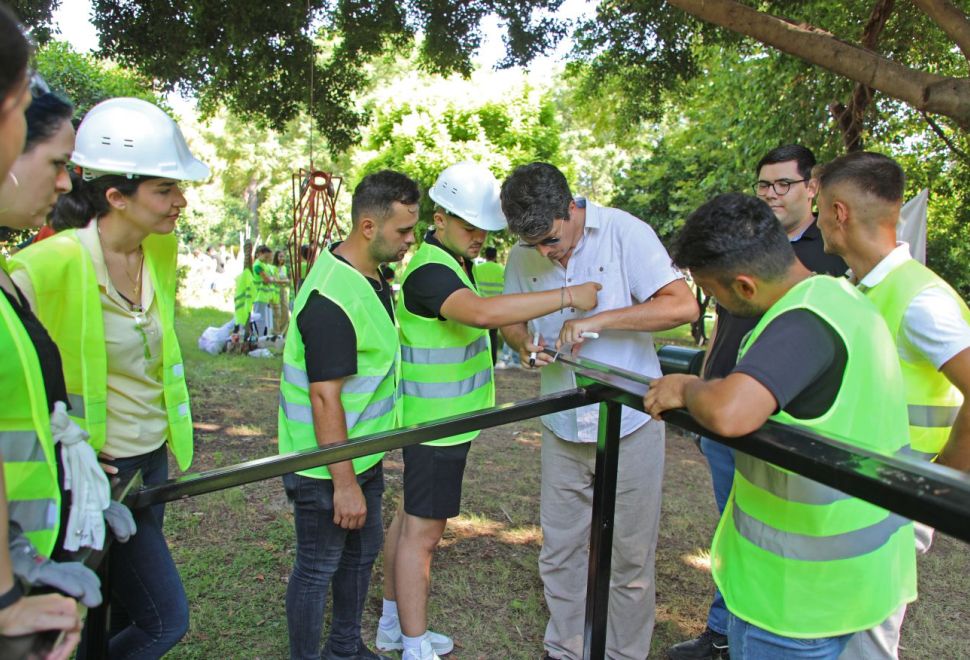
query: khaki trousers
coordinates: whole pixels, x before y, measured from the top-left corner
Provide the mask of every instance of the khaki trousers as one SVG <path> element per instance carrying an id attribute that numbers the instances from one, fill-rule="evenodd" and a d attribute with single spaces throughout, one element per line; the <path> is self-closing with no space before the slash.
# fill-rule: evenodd
<path id="1" fill-rule="evenodd" d="M 664 456 L 664 424 L 651 419 L 637 430 L 621 439 L 620 447 L 609 603 L 606 657 L 612 660 L 645 660 L 649 651 L 655 617 L 655 593 L 654 566 L 659 523 Z M 586 592 L 596 444 L 564 441 L 543 427 L 541 462 L 542 468 L 540 520 L 543 532 L 543 544 L 538 561 L 550 617 L 544 637 L 544 647 L 552 657 L 573 660 L 582 659 Z"/>

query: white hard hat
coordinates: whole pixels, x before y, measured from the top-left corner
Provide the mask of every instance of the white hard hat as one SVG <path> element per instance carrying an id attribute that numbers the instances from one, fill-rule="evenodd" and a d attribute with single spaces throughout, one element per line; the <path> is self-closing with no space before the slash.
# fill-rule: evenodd
<path id="1" fill-rule="evenodd" d="M 205 164 L 193 157 L 179 127 L 163 110 L 148 102 L 134 98 L 114 98 L 99 103 L 86 114 L 78 128 L 71 161 L 82 168 L 85 180 L 109 174 L 197 181 L 207 179 L 211 172 Z"/>
<path id="2" fill-rule="evenodd" d="M 438 177 L 428 194 L 431 199 L 450 214 L 454 215 L 479 228 L 489 231 L 498 231 L 506 228 L 507 222 L 501 208 L 499 195 L 500 187 L 494 175 L 484 166 L 474 161 L 464 161 L 446 168 Z"/>

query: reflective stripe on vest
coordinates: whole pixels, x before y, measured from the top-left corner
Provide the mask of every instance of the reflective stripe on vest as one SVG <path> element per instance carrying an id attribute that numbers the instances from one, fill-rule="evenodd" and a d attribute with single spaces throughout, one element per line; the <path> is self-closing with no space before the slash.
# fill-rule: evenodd
<path id="1" fill-rule="evenodd" d="M 33 431 L 2 431 L 0 435 L 0 454 L 4 464 L 18 462 L 46 462 L 46 457 L 43 448 L 38 441 L 37 433 Z"/>
<path id="2" fill-rule="evenodd" d="M 485 337 L 481 337 L 464 347 L 444 348 L 417 348 L 410 346 L 402 346 L 401 350 L 403 362 L 418 364 L 458 364 L 463 363 L 481 353 L 489 350 L 488 339 Z"/>
<path id="3" fill-rule="evenodd" d="M 917 405 L 908 405 L 908 417 L 911 426 L 943 428 L 949 428 L 953 425 L 960 410 L 960 406 L 939 406 Z"/>
<path id="4" fill-rule="evenodd" d="M 348 439 L 392 429 L 400 423 L 400 355 L 397 330 L 382 302 L 364 276 L 326 250 L 316 260 L 294 301 L 293 317 L 298 317 L 311 294 L 316 291 L 338 306 L 355 327 L 358 374 L 343 379 L 340 395 Z M 309 393 L 310 384 L 305 367 L 305 348 L 297 322 L 289 325 L 284 351 L 279 403 L 279 452 L 284 453 L 318 448 Z M 354 471 L 358 474 L 379 462 L 383 451 L 353 460 Z M 307 477 L 330 479 L 329 469 L 323 466 L 298 472 Z"/>
<path id="5" fill-rule="evenodd" d="M 963 395 L 935 366 L 925 359 L 913 363 L 899 355 L 905 385 L 909 416 L 910 440 L 914 455 L 932 460 L 943 448 L 950 436 L 950 431 L 963 401 Z M 894 339 L 899 342 L 907 310 L 918 295 L 929 289 L 939 289 L 949 294 L 960 308 L 964 321 L 970 323 L 970 310 L 960 296 L 941 278 L 914 259 L 908 259 L 891 270 L 881 282 L 865 291 L 867 297 L 876 305 L 887 324 Z"/>
<path id="6" fill-rule="evenodd" d="M 825 505 L 851 498 L 848 495 L 803 476 L 782 469 L 762 460 L 738 454 L 735 463 L 736 471 L 750 483 L 782 499 L 806 504 Z"/>
<path id="7" fill-rule="evenodd" d="M 392 411 L 398 398 L 398 393 L 396 389 L 392 396 L 370 401 L 363 411 L 345 411 L 346 428 L 350 430 L 359 423 L 378 418 Z M 393 376 L 396 365 L 392 365 L 386 376 L 356 376 L 348 378 L 344 381 L 342 392 L 349 393 L 366 394 L 376 392 L 381 383 Z M 281 393 L 279 404 L 287 418 L 295 422 L 313 425 L 312 407 L 287 401 Z M 283 377 L 286 382 L 303 389 L 309 389 L 309 382 L 306 372 L 292 365 L 283 364 Z"/>
<path id="8" fill-rule="evenodd" d="M 734 526 L 742 537 L 763 550 L 784 559 L 817 562 L 827 562 L 862 557 L 883 547 L 901 527 L 911 524 L 910 520 L 894 514 L 889 514 L 880 522 L 846 533 L 823 536 L 816 536 L 783 531 L 772 527 L 747 514 L 736 502 L 732 502 Z"/>
<path id="9" fill-rule="evenodd" d="M 11 262 L 14 268 L 26 271 L 35 292 L 35 313 L 61 351 L 71 417 L 90 434 L 89 442 L 97 451 L 103 447 L 106 438 L 107 400 L 107 358 L 101 298 L 92 260 L 78 235 L 78 230 L 71 229 L 21 250 Z M 187 470 L 192 463 L 193 433 L 188 394 L 174 320 L 178 240 L 174 234 L 151 234 L 142 241 L 145 265 L 155 290 L 154 303 L 157 307 L 162 333 L 162 378 L 164 413 L 168 423 L 168 444 L 181 470 Z"/>
<path id="10" fill-rule="evenodd" d="M 68 392 L 67 395 L 70 408 L 69 413 L 71 417 L 82 419 L 86 418 L 84 397 L 82 395 Z"/>
<path id="11" fill-rule="evenodd" d="M 24 532 L 30 537 L 32 533 L 45 531 L 56 525 L 59 512 L 59 501 L 53 498 L 47 499 L 10 501 L 8 505 L 8 514 L 11 520 L 15 520 Z M 45 556 L 49 555 L 52 550 L 48 550 Z"/>
<path id="12" fill-rule="evenodd" d="M 488 384 L 492 378 L 492 368 L 487 368 L 467 378 L 457 381 L 429 383 L 405 380 L 403 382 L 404 395 L 427 399 L 440 399 L 466 395 Z"/>
<path id="13" fill-rule="evenodd" d="M 445 319 L 423 317 L 410 311 L 403 297 L 397 300 L 397 314 L 400 327 L 404 402 L 403 418 L 406 425 L 418 424 L 479 410 L 494 405 L 494 380 L 488 331 Z M 401 285 L 406 296 L 409 289 L 406 284 L 409 278 L 426 265 L 435 264 L 450 269 L 464 286 L 477 294 L 478 290 L 456 258 L 444 249 L 426 241 L 415 254 L 402 278 Z M 435 446 L 447 446 L 467 442 L 479 434 L 477 430 L 424 443 Z"/>
<path id="14" fill-rule="evenodd" d="M 3 404 L 0 408 L 0 453 L 3 459 L 3 471 L 9 519 L 19 525 L 41 556 L 49 557 L 53 551 L 58 532 L 61 495 L 58 483 L 55 446 L 51 435 L 47 395 L 38 357 L 31 341 L 16 311 L 5 296 L 0 295 L 0 352 L 4 357 L 4 365 L 0 372 L 0 390 L 3 394 Z M 0 269 L 7 271 L 7 262 L 0 255 Z"/>
<path id="15" fill-rule="evenodd" d="M 866 502 L 741 452 L 737 454 L 733 488 L 712 542 L 711 571 L 731 613 L 777 635 L 796 638 L 830 637 L 868 629 L 882 622 L 901 605 L 916 599 L 915 543 L 912 522 Z M 903 385 L 894 344 L 875 308 L 847 282 L 827 276 L 813 276 L 795 285 L 765 313 L 739 350 L 739 362 L 763 332 L 780 315 L 793 310 L 808 310 L 829 326 L 842 341 L 848 355 L 840 389 L 830 408 L 814 419 L 796 419 L 783 410 L 771 416 L 773 421 L 806 429 L 870 451 L 892 456 L 908 448 L 908 430 Z"/>

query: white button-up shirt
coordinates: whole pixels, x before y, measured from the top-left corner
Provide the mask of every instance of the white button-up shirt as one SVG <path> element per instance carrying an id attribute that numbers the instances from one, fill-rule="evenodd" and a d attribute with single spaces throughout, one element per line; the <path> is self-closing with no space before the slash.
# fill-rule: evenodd
<path id="1" fill-rule="evenodd" d="M 517 246 L 511 250 L 506 267 L 504 292 L 508 294 L 549 290 L 590 281 L 599 282 L 603 288 L 599 293 L 598 306 L 589 312 L 567 309 L 541 317 L 529 323 L 529 333 L 539 332 L 548 345 L 554 344 L 565 321 L 645 302 L 664 286 L 683 277 L 672 265 L 669 255 L 650 226 L 627 212 L 587 202 L 584 232 L 565 268 L 541 255 L 538 250 Z M 652 377 L 662 375 L 651 332 L 603 330 L 598 339 L 586 339 L 579 356 Z M 542 416 L 542 423 L 557 436 L 567 441 L 596 442 L 598 426 L 598 404 Z M 576 380 L 573 371 L 557 362 L 541 369 L 541 392 L 545 394 L 576 388 Z M 650 419 L 644 413 L 625 407 L 622 413 L 621 436 L 629 435 Z"/>

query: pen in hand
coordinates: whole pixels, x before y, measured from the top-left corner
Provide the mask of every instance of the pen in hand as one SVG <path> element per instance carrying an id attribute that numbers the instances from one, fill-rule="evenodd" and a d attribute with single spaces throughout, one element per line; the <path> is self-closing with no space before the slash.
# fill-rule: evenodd
<path id="1" fill-rule="evenodd" d="M 529 366 L 534 368 L 537 354 L 537 351 L 531 351 L 529 359 Z M 533 340 L 533 344 L 539 346 L 540 334 L 537 330 L 534 335 Z"/>

